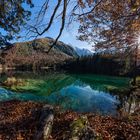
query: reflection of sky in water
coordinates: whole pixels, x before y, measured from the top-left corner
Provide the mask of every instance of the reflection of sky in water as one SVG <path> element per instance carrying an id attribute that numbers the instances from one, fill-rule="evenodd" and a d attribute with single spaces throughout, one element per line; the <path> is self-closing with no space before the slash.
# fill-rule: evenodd
<path id="1" fill-rule="evenodd" d="M 66 87 L 61 90 L 61 91 L 51 95 L 50 97 L 49 95 L 49 101 L 52 103 L 59 104 L 65 108 L 69 108 L 76 111 L 81 112 L 95 112 L 108 114 L 114 114 L 116 110 L 116 105 L 119 104 L 119 101 L 116 100 L 115 96 L 111 96 L 110 94 L 100 91 L 94 90 L 89 86 L 83 86 L 85 87 L 71 85 L 71 86 Z"/>
<path id="2" fill-rule="evenodd" d="M 75 111 L 82 112 L 92 112 L 106 114 L 115 114 L 117 105 L 119 104 L 119 102 L 116 98 L 108 93 L 105 93 L 105 92 L 92 89 L 89 85 L 84 84 L 81 82 L 77 82 L 63 88 L 59 91 L 57 91 L 53 93 L 48 96 L 37 96 L 33 94 L 27 93 L 14 93 L 9 91 L 2 88 L 0 88 L 0 101 L 12 99 L 29 100 L 47 102 L 51 104 L 58 105 L 59 105 L 65 109 L 71 109 Z"/>

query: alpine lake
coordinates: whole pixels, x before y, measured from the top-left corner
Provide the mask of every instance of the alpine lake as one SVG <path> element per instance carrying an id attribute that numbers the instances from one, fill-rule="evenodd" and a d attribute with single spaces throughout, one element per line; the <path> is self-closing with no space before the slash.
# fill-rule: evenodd
<path id="1" fill-rule="evenodd" d="M 59 106 L 63 110 L 70 110 L 82 113 L 98 113 L 104 115 L 116 115 L 120 108 L 124 108 L 128 112 L 134 111 L 134 110 L 139 104 L 136 98 L 130 95 L 129 91 L 130 87 L 130 83 L 131 79 L 130 78 L 99 75 L 87 74 L 69 74 L 62 72 L 42 72 L 38 73 L 28 72 L 13 71 L 6 73 L 0 73 L 0 83 L 6 83 L 5 81 L 9 78 L 13 79 L 13 81 L 18 81 L 18 83 L 6 86 L 7 85 L 0 85 L 0 102 L 5 101 L 12 100 L 33 101 L 38 102 L 42 102 L 56 106 Z"/>

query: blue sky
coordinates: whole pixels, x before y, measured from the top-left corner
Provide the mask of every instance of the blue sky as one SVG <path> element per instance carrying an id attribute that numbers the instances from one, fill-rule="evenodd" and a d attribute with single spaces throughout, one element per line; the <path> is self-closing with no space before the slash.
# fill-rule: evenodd
<path id="1" fill-rule="evenodd" d="M 75 47 L 81 48 L 85 48 L 90 50 L 94 49 L 86 42 L 80 41 L 76 39 L 76 35 L 78 35 L 78 23 L 74 22 L 76 23 L 72 23 L 69 28 L 64 30 L 62 35 L 59 40 L 63 41 L 65 43 L 70 44 Z M 56 19 L 52 26 L 50 30 L 43 35 L 39 37 L 41 38 L 42 37 L 46 37 L 48 36 L 54 38 L 58 35 L 59 30 L 60 26 L 60 19 Z M 34 18 L 38 12 L 40 10 L 41 6 L 45 0 L 33 0 L 34 6 L 35 7 L 31 9 L 32 13 L 33 13 L 31 17 L 31 21 L 29 21 L 29 25 L 30 24 L 34 23 Z M 53 8 L 57 1 L 53 1 L 55 0 L 51 1 L 50 6 L 46 15 L 45 14 L 44 22 L 43 24 L 48 22 L 48 20 L 51 14 Z M 17 41 L 25 41 L 29 39 L 27 37 L 27 39 L 23 38 Z M 26 6 L 25 6 L 25 8 L 30 8 Z M 60 8 L 59 10 L 61 10 Z"/>

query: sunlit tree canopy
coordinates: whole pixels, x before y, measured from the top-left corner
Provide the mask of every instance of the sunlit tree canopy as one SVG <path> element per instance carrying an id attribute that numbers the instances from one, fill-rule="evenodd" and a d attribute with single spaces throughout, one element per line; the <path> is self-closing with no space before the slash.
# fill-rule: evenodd
<path id="1" fill-rule="evenodd" d="M 60 17 L 60 27 L 58 27 L 60 32 L 57 35 L 56 40 L 52 46 L 55 44 L 62 34 L 62 31 L 67 27 L 66 24 L 73 24 L 74 21 L 78 22 L 79 28 L 78 33 L 79 31 L 78 39 L 84 41 L 90 42 L 95 44 L 95 49 L 109 49 L 114 47 L 118 49 L 127 47 L 135 44 L 135 39 L 136 35 L 140 32 L 140 0 L 74 0 L 59 0 L 55 1 L 54 6 L 51 8 L 52 12 L 50 15 L 50 18 L 47 19 L 43 18 L 48 11 L 50 4 L 51 0 L 45 0 L 36 16 L 34 23 L 25 29 L 34 34 L 33 36 L 36 37 L 47 33 L 55 22 L 55 18 Z M 31 14 L 31 12 L 26 9 L 23 3 L 32 7 L 34 2 L 31 0 L 0 0 L 0 28 L 4 30 L 7 34 L 0 36 L 2 41 L 4 37 L 4 39 L 9 40 L 14 37 L 14 33 L 18 33 L 22 24 L 26 23 L 26 22 Z M 45 19 L 45 21 L 41 21 Z"/>
<path id="2" fill-rule="evenodd" d="M 84 13 L 81 13 L 78 15 L 80 23 L 81 24 L 79 30 L 80 35 L 79 38 L 81 40 L 85 40 L 91 42 L 95 42 L 96 44 L 96 48 L 110 48 L 115 47 L 119 49 L 123 47 L 129 46 L 134 44 L 135 43 L 135 38 L 140 31 L 140 1 L 138 0 L 97 0 L 99 4 L 92 10 L 88 12 Z M 83 5 L 84 9 L 88 9 L 92 5 L 86 5 L 83 1 Z"/>

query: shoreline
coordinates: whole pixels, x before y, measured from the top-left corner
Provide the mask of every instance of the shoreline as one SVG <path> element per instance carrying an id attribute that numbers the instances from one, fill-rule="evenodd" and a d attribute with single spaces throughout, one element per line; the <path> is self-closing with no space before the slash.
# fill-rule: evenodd
<path id="1" fill-rule="evenodd" d="M 64 138 L 64 136 L 68 138 L 71 133 L 72 129 L 74 129 L 71 124 L 75 124 L 77 123 L 72 123 L 76 120 L 78 120 L 82 116 L 86 116 L 89 123 L 88 122 L 88 127 L 94 131 L 98 137 L 102 138 L 102 140 L 106 139 L 111 140 L 114 136 L 114 139 L 121 138 L 127 139 L 130 140 L 135 139 L 133 138 L 138 139 L 139 135 L 138 131 L 140 128 L 139 121 L 140 123 L 140 116 L 139 114 L 140 110 L 138 110 L 136 114 L 120 116 L 121 117 L 116 118 L 109 116 L 104 116 L 91 113 L 81 114 L 83 113 L 78 113 L 71 111 L 61 112 L 58 108 L 54 108 L 54 117 L 52 126 L 52 130 L 49 136 L 49 140 L 62 139 Z M 34 136 L 40 132 L 38 129 L 41 123 L 39 117 L 40 119 L 41 111 L 42 109 L 45 104 L 28 101 L 24 101 L 12 100 L 10 101 L 0 102 L 0 136 L 1 140 L 5 140 L 7 138 L 21 138 L 25 139 L 27 138 L 32 140 Z M 79 124 L 80 128 L 83 125 Z"/>
<path id="2" fill-rule="evenodd" d="M 11 101 L 1 101 L 0 104 L 0 140 L 13 140 L 18 139 L 22 140 L 26 139 L 33 140 L 36 138 L 38 140 L 45 140 L 44 137 L 47 137 L 47 140 L 54 140 L 71 139 L 74 137 L 79 137 L 79 139 L 85 139 L 93 138 L 96 140 L 113 140 L 124 139 L 128 140 L 139 139 L 140 135 L 139 133 L 140 127 L 140 107 L 134 113 L 130 114 L 126 113 L 124 110 L 120 110 L 120 115 L 116 117 L 107 115 L 105 116 L 99 114 L 89 113 L 79 113 L 72 111 L 68 111 L 62 112 L 59 107 L 53 107 L 44 103 L 39 102 L 29 101 L 9 100 Z M 131 90 L 134 91 L 134 96 L 139 96 L 139 84 Z M 84 122 L 83 120 L 84 117 Z"/>

